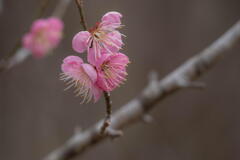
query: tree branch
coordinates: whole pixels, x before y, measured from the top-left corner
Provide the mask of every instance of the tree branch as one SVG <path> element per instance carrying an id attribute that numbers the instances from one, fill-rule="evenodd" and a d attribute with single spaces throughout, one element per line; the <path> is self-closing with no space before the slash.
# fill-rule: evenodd
<path id="1" fill-rule="evenodd" d="M 10 69 L 16 65 L 17 65 L 27 59 L 31 54 L 31 52 L 21 47 L 21 41 L 19 40 L 16 45 L 7 57 L 1 60 L 0 61 L 0 72 L 5 71 Z M 62 18 L 68 7 L 71 1 L 72 0 L 59 0 L 59 2 L 51 15 L 57 17 Z M 46 9 L 47 6 L 49 2 L 49 0 L 44 0 L 44 2 L 41 7 L 37 16 L 37 18 L 40 18 L 43 14 Z"/>
<path id="2" fill-rule="evenodd" d="M 75 0 L 77 6 L 79 11 L 80 18 L 80 22 L 83 27 L 84 30 L 87 30 L 87 25 L 85 19 L 83 8 L 83 0 Z"/>
<path id="3" fill-rule="evenodd" d="M 195 79 L 199 77 L 209 69 L 229 50 L 237 44 L 240 44 L 240 21 L 207 48 L 198 54 L 188 60 L 174 71 L 168 75 L 161 81 L 150 81 L 142 93 L 122 107 L 112 115 L 111 124 L 108 129 L 120 130 L 143 119 L 143 118 L 155 105 L 155 104 L 179 90 L 184 88 L 190 86 Z M 106 139 L 111 136 L 107 135 L 102 136 L 98 133 L 103 122 L 103 119 L 90 128 L 80 133 L 76 134 L 72 137 L 64 144 L 48 155 L 44 160 L 67 160 L 81 154 L 95 145 Z M 182 84 L 183 80 L 185 81 L 183 86 Z"/>

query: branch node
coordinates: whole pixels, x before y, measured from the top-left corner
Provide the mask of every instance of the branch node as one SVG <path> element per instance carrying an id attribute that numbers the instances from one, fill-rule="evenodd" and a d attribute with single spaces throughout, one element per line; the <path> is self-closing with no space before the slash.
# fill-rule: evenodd
<path id="1" fill-rule="evenodd" d="M 157 72 L 153 70 L 153 71 L 150 72 L 148 76 L 149 77 L 149 81 L 153 83 L 158 82 L 158 73 Z"/>
<path id="2" fill-rule="evenodd" d="M 106 129 L 110 126 L 111 123 L 109 118 L 108 120 L 107 116 L 104 120 L 104 121 L 100 129 L 100 134 L 103 135 L 106 133 Z"/>
<path id="3" fill-rule="evenodd" d="M 151 71 L 148 76 L 149 82 L 149 87 L 150 89 L 144 91 L 144 95 L 147 96 L 157 95 L 159 91 L 158 86 L 158 73 L 155 71 Z"/>
<path id="4" fill-rule="evenodd" d="M 110 127 L 109 126 L 106 130 L 105 134 L 111 138 L 112 139 L 113 139 L 123 136 L 123 132 L 121 130 L 117 130 Z"/>
<path id="5" fill-rule="evenodd" d="M 191 81 L 185 80 L 181 79 L 183 80 L 178 80 L 177 84 L 178 84 L 179 87 L 183 88 L 187 88 L 200 89 L 204 89 L 206 86 L 206 84 L 202 82 L 194 81 L 193 82 Z"/>
<path id="6" fill-rule="evenodd" d="M 142 121 L 145 123 L 152 123 L 154 120 L 152 116 L 148 114 L 144 114 L 142 117 Z"/>

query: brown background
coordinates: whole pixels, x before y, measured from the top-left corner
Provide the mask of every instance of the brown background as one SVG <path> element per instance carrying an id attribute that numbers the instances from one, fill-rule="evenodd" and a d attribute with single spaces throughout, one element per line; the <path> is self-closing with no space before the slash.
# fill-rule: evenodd
<path id="1" fill-rule="evenodd" d="M 240 47 L 236 47 L 213 69 L 200 80 L 207 83 L 207 87 L 204 91 L 192 90 L 181 91 L 163 101 L 151 112 L 155 120 L 151 125 L 145 125 L 140 123 L 126 130 L 124 136 L 112 142 L 108 140 L 87 152 L 82 156 L 75 159 L 97 160 L 147 160 L 238 160 L 240 156 L 239 152 L 240 146 L 240 95 Z M 115 110 L 139 93 L 146 84 L 149 71 L 156 70 L 161 78 L 178 66 L 188 58 L 194 55 L 212 42 L 240 18 L 240 0 L 151 0 L 147 1 L 133 0 L 85 0 L 85 9 L 87 21 L 90 27 L 106 12 L 113 10 L 119 11 L 124 15 L 123 22 L 126 26 L 121 31 L 128 37 L 124 39 L 125 45 L 123 52 L 129 56 L 132 62 L 128 69 L 129 75 L 127 83 L 114 91 L 112 97 Z M 65 142 L 73 133 L 74 129 L 78 126 L 84 129 L 90 126 L 104 116 L 105 108 L 103 99 L 95 105 L 91 104 L 80 105 L 80 97 L 74 97 L 73 90 L 63 91 L 65 87 L 64 83 L 58 80 L 62 59 L 68 55 L 73 54 L 78 55 L 71 49 L 71 40 L 75 33 L 81 30 L 77 8 L 73 2 L 64 18 L 65 24 L 65 38 L 54 54 L 40 60 L 30 58 L 8 72 L 0 75 L 0 160 L 35 160 L 40 159 L 55 148 Z M 27 31 L 40 4 L 40 1 L 26 0 L 4 0 L 4 10 L 0 17 L 0 57 L 9 52 L 19 38 Z M 51 2 L 48 13 L 50 13 L 56 2 L 56 0 Z"/>

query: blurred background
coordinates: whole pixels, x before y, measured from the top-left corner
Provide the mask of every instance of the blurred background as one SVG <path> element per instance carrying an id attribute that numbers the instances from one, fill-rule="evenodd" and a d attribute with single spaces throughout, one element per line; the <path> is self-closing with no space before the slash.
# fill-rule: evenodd
<path id="1" fill-rule="evenodd" d="M 108 140 L 94 147 L 76 159 L 99 160 L 109 159 L 116 160 L 144 160 L 148 159 L 157 160 L 240 160 L 240 115 L 240 43 L 239 46 L 230 51 L 220 63 L 199 80 L 207 84 L 206 90 L 183 90 L 169 97 L 157 105 L 151 113 L 154 118 L 154 122 L 148 125 L 140 123 L 124 130 L 124 136 L 113 141 Z M 126 84 L 112 92 L 114 111 L 133 98 L 144 88 L 148 81 L 148 73 L 153 70 L 157 71 L 161 79 L 190 57 L 198 53 L 217 38 L 240 18 L 240 0 L 234 0 L 151 0 L 147 1 L 131 0 L 85 0 L 84 7 L 88 26 L 92 26 L 108 11 L 118 11 L 122 13 L 125 26 L 121 31 L 128 37 L 124 39 L 125 45 L 122 51 L 130 57 L 131 63 L 128 68 L 129 75 Z M 79 55 L 71 49 L 71 41 L 74 34 L 82 30 L 79 20 L 79 13 L 73 1 L 64 17 L 65 27 L 64 39 L 52 55 L 39 60 L 29 57 L 26 61 L 7 72 L 0 74 L 0 160 L 35 160 L 40 159 L 67 140 L 78 126 L 84 130 L 105 116 L 105 107 L 103 99 L 95 105 L 91 103 L 82 105 L 80 97 L 75 97 L 72 89 L 64 92 L 65 84 L 59 80 L 60 66 L 64 57 L 71 55 Z M 41 0 L 3 0 L 3 11 L 0 15 L 0 58 L 7 54 L 23 34 L 28 31 L 35 14 L 41 3 Z M 50 14 L 58 1 L 52 0 L 45 17 Z M 80 56 L 85 57 L 86 53 Z"/>

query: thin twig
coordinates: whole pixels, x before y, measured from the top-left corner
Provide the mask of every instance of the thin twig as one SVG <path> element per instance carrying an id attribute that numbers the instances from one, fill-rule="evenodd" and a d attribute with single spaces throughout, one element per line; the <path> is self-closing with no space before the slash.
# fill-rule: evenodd
<path id="1" fill-rule="evenodd" d="M 59 0 L 59 2 L 53 12 L 52 15 L 54 17 L 62 18 L 64 15 L 69 5 L 72 0 Z"/>
<path id="2" fill-rule="evenodd" d="M 192 82 L 210 69 L 225 53 L 238 44 L 240 44 L 240 21 L 239 21 L 223 35 L 204 50 L 198 54 L 188 60 L 174 71 L 165 77 L 163 80 L 155 82 L 154 83 L 150 82 L 142 92 L 142 93 L 122 107 L 111 116 L 111 128 L 117 129 L 121 129 L 125 128 L 130 125 L 135 123 L 141 121 L 143 116 L 147 114 L 156 104 L 165 98 L 182 89 L 186 88 L 186 86 L 179 85 L 179 81 L 183 79 L 188 82 Z M 110 137 L 110 135 L 100 136 L 99 133 L 99 129 L 102 124 L 103 120 L 102 120 L 97 123 L 91 127 L 72 137 L 64 144 L 46 156 L 44 160 L 68 160 L 82 154 L 83 152 Z"/>
<path id="3" fill-rule="evenodd" d="M 100 134 L 103 135 L 105 132 L 107 128 L 111 123 L 111 117 L 112 107 L 112 103 L 110 99 L 110 94 L 109 92 L 105 92 L 104 90 L 104 95 L 106 106 L 106 115 L 105 119 L 101 128 Z"/>
<path id="4" fill-rule="evenodd" d="M 80 22 L 83 27 L 84 30 L 87 30 L 87 25 L 85 19 L 83 8 L 83 0 L 75 0 L 77 6 L 79 11 L 80 17 Z"/>
<path id="5" fill-rule="evenodd" d="M 33 19 L 37 19 L 43 17 L 43 16 L 45 13 L 49 5 L 52 0 L 43 0 L 39 9 L 37 13 L 35 18 Z"/>
<path id="6" fill-rule="evenodd" d="M 102 126 L 100 130 L 100 134 L 103 135 L 108 127 L 109 127 L 110 124 L 111 112 L 112 105 L 111 104 L 110 93 L 104 91 L 104 96 L 106 104 L 106 116 Z M 84 30 L 87 30 L 87 26 L 84 14 L 83 7 L 83 0 L 75 0 L 77 6 L 79 11 L 80 17 L 80 22 Z"/>

